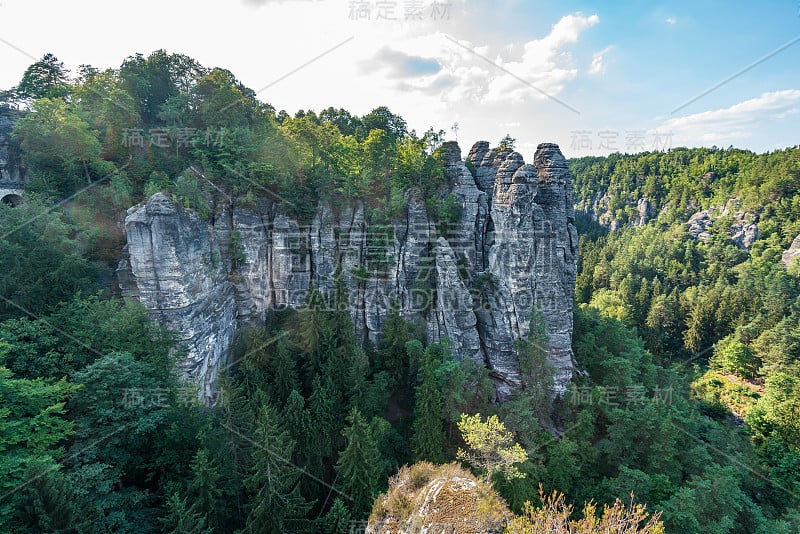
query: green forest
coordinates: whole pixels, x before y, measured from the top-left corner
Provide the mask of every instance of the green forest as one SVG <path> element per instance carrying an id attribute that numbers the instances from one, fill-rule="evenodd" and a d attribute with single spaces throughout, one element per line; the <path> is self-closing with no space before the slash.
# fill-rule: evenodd
<path id="1" fill-rule="evenodd" d="M 555 490 L 576 507 L 575 519 L 595 510 L 583 504 L 640 503 L 659 515 L 667 533 L 791 533 L 800 531 L 800 264 L 782 265 L 781 255 L 800 231 L 800 148 L 760 154 L 735 149 L 701 148 L 570 160 L 580 242 L 572 346 L 579 372 L 565 395 L 551 399 L 545 335 L 533 312 L 530 338 L 517 345 L 525 385 L 509 401 L 497 404 L 488 369 L 452 357 L 447 341 L 426 345 L 424 332 L 394 311 L 385 320 L 379 345 L 357 342 L 341 276 L 330 301 L 312 289 L 302 309 L 270 312 L 265 323 L 240 332 L 215 407 L 202 406 L 173 370 L 181 352 L 174 334 L 152 322 L 143 306 L 121 298 L 113 287 L 113 273 L 125 239 L 117 219 L 131 206 L 162 190 L 208 220 L 223 202 L 251 205 L 267 195 L 300 221 L 312 218 L 320 199 L 365 202 L 370 223 L 383 224 L 405 212 L 404 192 L 416 187 L 435 221 L 445 223 L 458 218 L 458 210 L 446 193 L 440 131 L 415 132 L 385 106 L 358 117 L 343 109 L 277 111 L 223 68 L 207 69 L 189 57 L 160 51 L 128 57 L 118 69 L 101 70 L 85 65 L 72 74 L 50 53 L 30 66 L 16 86 L 0 93 L 0 109 L 20 115 L 13 130 L 27 175 L 25 203 L 0 208 L 0 532 L 89 532 L 294 532 L 347 533 L 369 517 L 376 499 L 402 467 L 423 461 L 439 464 L 460 461 L 488 480 L 514 514 L 531 514 Z M 685 222 L 698 210 L 729 204 L 758 218 L 759 238 L 746 250 L 730 239 L 731 213 L 716 218 L 705 241 L 690 236 Z M 463 453 L 482 422 L 475 414 L 501 421 L 521 451 L 505 469 Z M 597 224 L 592 202 L 603 196 L 617 231 Z M 639 198 L 648 198 L 655 214 L 646 224 L 634 226 Z M 513 149 L 514 140 L 506 136 L 502 148 Z"/>

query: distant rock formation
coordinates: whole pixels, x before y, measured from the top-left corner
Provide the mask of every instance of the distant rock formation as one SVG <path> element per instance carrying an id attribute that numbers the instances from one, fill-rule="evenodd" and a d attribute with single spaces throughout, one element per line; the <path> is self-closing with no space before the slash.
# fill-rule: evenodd
<path id="1" fill-rule="evenodd" d="M 792 242 L 788 249 L 782 253 L 782 262 L 786 268 L 790 267 L 795 258 L 800 257 L 800 236 L 798 234 Z"/>
<path id="2" fill-rule="evenodd" d="M 486 142 L 477 142 L 469 153 L 477 174 L 474 178 L 463 162 L 457 143 L 444 143 L 446 186 L 443 196 L 452 194 L 460 207 L 460 216 L 446 228 L 434 223 L 416 189 L 406 192 L 407 213 L 386 225 L 369 225 L 363 202 L 320 203 L 311 224 L 302 225 L 269 199 L 260 199 L 257 207 L 230 205 L 217 209 L 209 223 L 160 192 L 128 212 L 125 223 L 127 250 L 117 273 L 124 294 L 139 299 L 157 319 L 179 333 L 188 354 L 182 365 L 186 377 L 201 384 L 202 395 L 208 400 L 214 395 L 217 370 L 225 363 L 237 326 L 263 319 L 269 310 L 301 307 L 312 283 L 326 296 L 334 291 L 334 274 L 340 266 L 349 293 L 350 311 L 359 339 L 378 342 L 383 323 L 394 302 L 404 317 L 423 326 L 430 343 L 449 338 L 455 358 L 468 358 L 489 368 L 500 400 L 507 398 L 521 380 L 515 342 L 528 336 L 533 307 L 541 308 L 550 340 L 549 359 L 555 370 L 555 393 L 563 393 L 572 376 L 572 307 L 576 274 L 577 242 L 567 163 L 556 144 L 540 144 L 531 164 L 525 164 L 520 153 L 491 151 Z"/>
<path id="3" fill-rule="evenodd" d="M 687 221 L 687 232 L 695 239 L 706 242 L 711 238 L 710 228 L 716 220 L 722 217 L 732 216 L 732 221 L 730 225 L 730 236 L 734 244 L 741 249 L 748 250 L 760 235 L 757 223 L 759 215 L 739 211 L 731 212 L 740 206 L 738 199 L 731 199 L 722 207 L 711 206 L 709 209 L 696 212 Z"/>

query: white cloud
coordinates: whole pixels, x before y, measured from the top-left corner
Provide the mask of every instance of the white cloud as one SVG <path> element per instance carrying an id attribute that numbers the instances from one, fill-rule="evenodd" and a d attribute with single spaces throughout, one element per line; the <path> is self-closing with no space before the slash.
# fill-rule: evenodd
<path id="1" fill-rule="evenodd" d="M 360 66 L 363 72 L 370 72 L 382 69 L 386 71 L 389 76 L 396 78 L 401 78 L 418 77 L 437 73 L 442 68 L 434 58 L 429 58 L 407 54 L 403 52 L 394 50 L 386 46 L 378 51 L 373 57 L 368 60 L 360 62 Z"/>
<path id="2" fill-rule="evenodd" d="M 663 21 L 670 25 L 673 25 L 677 23 L 677 18 L 672 16 L 665 19 Z"/>
<path id="3" fill-rule="evenodd" d="M 460 47 L 443 33 L 419 37 L 415 43 L 406 43 L 406 52 L 412 53 L 415 48 L 418 54 L 437 58 L 442 68 L 436 75 L 424 77 L 411 83 L 403 83 L 401 88 L 405 90 L 414 89 L 427 94 L 438 94 L 445 102 L 459 102 L 470 101 L 474 103 L 522 102 L 533 99 L 541 100 L 549 96 L 554 97 L 562 92 L 566 84 L 577 76 L 578 72 L 570 52 L 566 46 L 577 42 L 583 31 L 599 22 L 598 15 L 585 16 L 578 13 L 564 16 L 552 26 L 550 32 L 542 38 L 521 43 L 508 43 L 496 45 L 459 40 Z"/>
<path id="4" fill-rule="evenodd" d="M 748 139 L 770 127 L 777 121 L 800 112 L 800 90 L 791 89 L 764 93 L 757 97 L 738 103 L 726 108 L 711 110 L 667 120 L 650 133 L 671 134 L 674 146 L 727 146 L 731 144 L 740 144 L 741 139 Z"/>
<path id="5" fill-rule="evenodd" d="M 592 61 L 588 71 L 590 75 L 591 74 L 598 74 L 602 73 L 605 69 L 606 65 L 605 60 L 605 55 L 610 51 L 612 47 L 610 46 L 602 50 L 593 54 Z"/>
<path id="6" fill-rule="evenodd" d="M 498 62 L 507 72 L 502 72 L 493 80 L 486 95 L 487 100 L 494 101 L 514 100 L 519 101 L 532 97 L 538 99 L 546 98 L 542 92 L 554 97 L 562 92 L 567 82 L 575 78 L 578 72 L 574 65 L 571 54 L 563 49 L 565 45 L 575 43 L 583 31 L 599 22 L 599 18 L 596 14 L 586 17 L 579 13 L 562 17 L 552 28 L 550 33 L 541 39 L 529 41 L 523 47 L 524 51 L 520 60 L 505 62 L 498 58 Z M 533 88 L 522 83 L 517 77 L 527 81 Z"/>

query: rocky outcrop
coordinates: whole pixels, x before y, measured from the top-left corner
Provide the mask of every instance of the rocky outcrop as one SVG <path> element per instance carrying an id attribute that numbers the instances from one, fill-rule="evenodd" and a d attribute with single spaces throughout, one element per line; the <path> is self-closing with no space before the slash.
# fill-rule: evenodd
<path id="1" fill-rule="evenodd" d="M 786 268 L 789 268 L 797 257 L 800 257 L 800 235 L 798 235 L 792 242 L 788 249 L 782 253 L 782 262 Z"/>
<path id="2" fill-rule="evenodd" d="M 157 320 L 178 334 L 187 355 L 179 363 L 183 375 L 197 384 L 201 397 L 211 402 L 215 395 L 217 373 L 225 361 L 235 333 L 237 308 L 233 284 L 228 281 L 226 267 L 221 260 L 220 249 L 208 225 L 201 221 L 196 212 L 185 210 L 165 194 L 157 193 L 143 205 L 130 209 L 126 218 L 127 251 L 120 265 L 124 294 L 138 299 L 153 315 Z"/>
<path id="3" fill-rule="evenodd" d="M 455 464 L 436 466 L 425 461 L 409 466 L 402 466 L 396 476 L 391 478 L 388 490 L 376 499 L 371 515 L 363 531 L 367 534 L 407 534 L 452 532 L 462 534 L 500 532 L 509 519 L 513 517 L 505 502 L 487 482 L 476 479 L 470 472 Z"/>
<path id="4" fill-rule="evenodd" d="M 754 215 L 739 211 L 734 214 L 734 220 L 731 225 L 730 230 L 732 240 L 736 246 L 742 249 L 749 250 L 753 243 L 760 238 L 760 233 L 756 222 L 758 218 Z"/>
<path id="5" fill-rule="evenodd" d="M 654 214 L 654 207 L 650 201 L 650 200 L 645 197 L 643 197 L 638 200 L 637 205 L 637 211 L 639 215 L 639 219 L 633 222 L 634 226 L 644 226 L 649 220 L 653 218 Z"/>
<path id="6" fill-rule="evenodd" d="M 23 180 L 23 174 L 21 166 L 20 149 L 19 145 L 11 136 L 14 125 L 21 115 L 19 111 L 0 105 L 0 188 L 7 189 L 17 189 L 22 188 Z"/>
<path id="7" fill-rule="evenodd" d="M 710 237 L 710 233 L 708 230 L 713 223 L 711 215 L 712 215 L 714 208 L 709 209 L 711 210 L 702 210 L 693 214 L 687 221 L 687 230 L 693 239 L 700 240 L 706 243 Z"/>
<path id="8" fill-rule="evenodd" d="M 237 324 L 263 321 L 268 310 L 301 307 L 312 284 L 330 299 L 337 274 L 343 278 L 358 339 L 379 342 L 381 328 L 390 309 L 397 304 L 402 315 L 422 328 L 431 342 L 449 339 L 454 356 L 488 366 L 500 399 L 507 398 L 522 379 L 514 343 L 527 337 L 532 310 L 540 308 L 550 340 L 550 361 L 556 372 L 556 393 L 562 392 L 572 377 L 572 307 L 576 268 L 577 241 L 567 165 L 556 144 L 540 144 L 532 164 L 526 164 L 518 152 L 499 152 L 480 141 L 469 151 L 475 166 L 476 178 L 466 169 L 457 143 L 444 144 L 446 182 L 440 198 L 452 198 L 460 208 L 458 217 L 434 222 L 417 190 L 407 191 L 405 214 L 385 224 L 368 223 L 362 202 L 321 202 L 310 224 L 300 224 L 275 203 L 264 199 L 255 206 L 225 205 L 206 223 L 161 193 L 130 210 L 126 219 L 127 255 L 120 264 L 119 280 L 125 294 L 139 299 L 157 319 L 178 332 L 188 353 L 182 368 L 186 376 L 198 382 L 205 398 L 212 396 L 216 372 L 227 356 Z"/>
<path id="9" fill-rule="evenodd" d="M 454 352 L 482 364 L 485 358 L 476 326 L 477 320 L 473 305 L 472 295 L 459 275 L 456 257 L 446 238 L 440 237 L 436 244 L 435 270 L 436 278 L 436 298 L 433 315 L 429 323 L 428 338 L 435 343 L 447 338 L 451 340 Z"/>
<path id="10" fill-rule="evenodd" d="M 710 229 L 717 219 L 727 217 L 731 218 L 729 229 L 731 239 L 736 246 L 747 251 L 760 236 L 758 225 L 758 215 L 740 211 L 732 211 L 740 206 L 738 199 L 731 199 L 722 207 L 711 206 L 706 210 L 702 210 L 695 213 L 687 220 L 687 232 L 695 239 L 706 242 L 710 239 L 711 235 Z"/>
<path id="11" fill-rule="evenodd" d="M 12 131 L 16 121 L 21 117 L 21 112 L 0 104 L 0 201 L 6 204 L 15 205 L 22 201 L 24 185 L 24 175 L 21 163 L 20 149 L 19 144 L 12 138 Z"/>
<path id="12" fill-rule="evenodd" d="M 612 198 L 607 190 L 603 193 L 597 192 L 593 198 L 580 201 L 575 206 L 577 210 L 591 215 L 592 219 L 612 231 L 616 231 L 625 224 L 635 227 L 644 226 L 657 215 L 654 203 L 646 197 L 635 198 L 631 197 L 628 202 L 636 207 L 634 212 L 626 210 L 623 221 L 618 220 L 616 211 L 610 208 Z"/>

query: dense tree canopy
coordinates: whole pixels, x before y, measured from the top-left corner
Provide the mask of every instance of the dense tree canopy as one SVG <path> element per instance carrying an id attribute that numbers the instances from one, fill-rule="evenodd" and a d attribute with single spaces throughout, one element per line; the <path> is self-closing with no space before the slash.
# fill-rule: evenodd
<path id="1" fill-rule="evenodd" d="M 564 516 L 566 499 L 598 518 L 573 516 L 573 525 L 599 524 L 613 516 L 632 522 L 646 510 L 659 512 L 667 532 L 796 532 L 800 526 L 800 430 L 797 415 L 800 404 L 800 268 L 781 264 L 781 253 L 800 231 L 800 153 L 797 148 L 759 155 L 736 149 L 686 149 L 570 161 L 580 239 L 573 343 L 577 372 L 569 391 L 555 398 L 543 316 L 531 309 L 531 335 L 516 345 L 521 373 L 516 395 L 498 404 L 489 368 L 453 357 L 447 342 L 425 344 L 420 329 L 396 309 L 388 312 L 378 345 L 356 339 L 340 270 L 329 295 L 312 288 L 302 309 L 270 312 L 265 321 L 240 331 L 231 365 L 220 379 L 223 399 L 214 407 L 200 407 L 194 387 L 177 379 L 174 362 L 181 355 L 175 337 L 151 322 L 146 310 L 117 296 L 111 275 L 124 242 L 117 221 L 126 208 L 161 190 L 210 219 L 222 205 L 267 203 L 307 223 L 323 197 L 340 206 L 359 199 L 373 228 L 380 229 L 403 214 L 410 195 L 424 202 L 438 228 L 460 215 L 446 187 L 441 148 L 444 132 L 431 129 L 420 136 L 384 105 L 360 117 L 340 108 L 279 113 L 225 69 L 204 67 L 188 57 L 163 51 L 128 57 L 118 69 L 99 70 L 85 64 L 73 78 L 50 53 L 34 64 L 1 99 L 24 110 L 15 128 L 28 178 L 25 204 L 0 207 L 0 527 L 3 532 L 348 532 L 369 514 L 372 500 L 403 465 L 422 459 L 443 463 L 464 457 L 486 475 L 527 529 L 546 508 Z M 686 218 L 701 208 L 731 206 L 715 220 L 705 241 L 686 232 Z M 754 217 L 760 233 L 747 250 L 733 242 L 729 230 L 737 210 Z M 387 257 L 373 253 L 362 268 L 387 269 Z M 650 201 L 649 223 L 638 226 L 640 198 Z M 594 214 L 618 228 L 612 233 L 592 219 Z M 511 151 L 516 140 L 506 135 L 499 148 Z M 369 238 L 383 242 L 391 238 L 376 230 Z M 432 279 L 417 281 L 432 294 Z M 230 234 L 235 265 L 237 236 Z"/>

